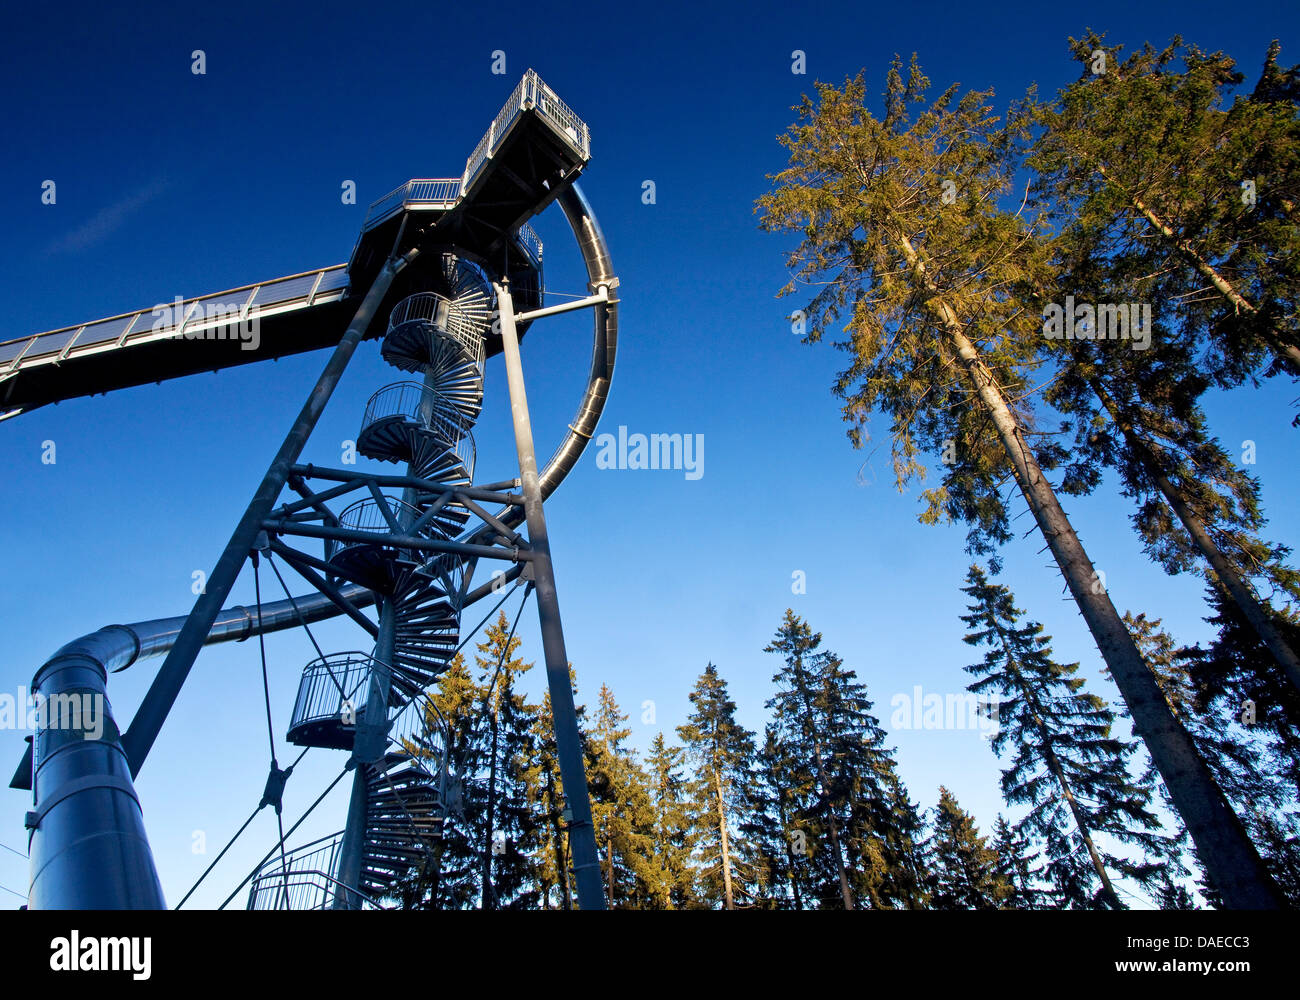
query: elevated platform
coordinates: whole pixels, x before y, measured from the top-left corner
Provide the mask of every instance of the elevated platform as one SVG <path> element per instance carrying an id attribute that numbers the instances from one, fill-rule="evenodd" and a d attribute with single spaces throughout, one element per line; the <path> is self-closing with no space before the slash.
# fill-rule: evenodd
<path id="1" fill-rule="evenodd" d="M 542 306 L 542 244 L 526 222 L 553 202 L 580 174 L 591 157 L 588 127 L 529 69 L 455 178 L 409 181 L 371 205 L 349 262 L 51 331 L 0 341 L 0 421 L 49 403 L 330 347 L 337 343 L 389 253 L 419 244 L 425 249 L 443 246 L 483 267 L 489 274 L 509 276 L 518 312 Z M 395 281 L 366 337 L 382 337 L 390 308 L 412 293 L 438 290 L 438 253 L 424 254 Z M 488 334 L 486 355 L 501 351 L 500 337 Z M 254 316 L 258 322 L 255 334 L 247 325 Z"/>

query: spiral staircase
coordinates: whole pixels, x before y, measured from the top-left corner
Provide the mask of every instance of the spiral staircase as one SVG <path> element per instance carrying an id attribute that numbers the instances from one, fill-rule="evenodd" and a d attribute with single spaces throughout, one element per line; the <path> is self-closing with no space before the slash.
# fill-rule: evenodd
<path id="1" fill-rule="evenodd" d="M 391 663 L 377 662 L 377 653 L 347 652 L 319 657 L 304 669 L 287 739 L 296 745 L 352 751 L 365 710 L 372 674 L 381 666 L 388 683 L 385 751 L 374 761 L 360 761 L 366 790 L 365 832 L 360 877 L 354 889 L 339 879 L 342 832 L 269 859 L 252 878 L 249 909 L 312 909 L 390 906 L 436 859 L 444 824 L 456 807 L 456 778 L 448 764 L 446 727 L 427 693 L 456 652 L 460 635 L 460 604 L 465 567 L 462 556 L 403 547 L 401 539 L 456 539 L 471 513 L 458 503 L 433 501 L 412 488 L 397 496 L 376 491 L 339 512 L 337 522 L 347 535 L 325 540 L 325 562 L 341 578 L 360 582 L 391 602 L 395 629 Z M 472 427 L 482 407 L 485 336 L 491 322 L 493 298 L 489 283 L 474 265 L 443 252 L 437 272 L 437 290 L 411 294 L 393 308 L 380 352 L 386 362 L 422 381 L 400 381 L 379 389 L 369 400 L 356 441 L 357 452 L 368 459 L 406 465 L 409 475 L 437 484 L 468 485 L 473 481 L 475 454 Z"/>

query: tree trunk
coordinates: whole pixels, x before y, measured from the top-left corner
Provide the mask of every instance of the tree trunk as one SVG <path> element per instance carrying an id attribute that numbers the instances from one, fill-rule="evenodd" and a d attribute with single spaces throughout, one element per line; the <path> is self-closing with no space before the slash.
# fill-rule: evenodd
<path id="1" fill-rule="evenodd" d="M 714 782 L 721 844 L 722 866 L 724 881 L 724 900 L 725 910 L 735 910 L 732 885 L 727 822 L 724 800 L 721 787 L 719 771 L 715 764 L 714 771 Z"/>
<path id="2" fill-rule="evenodd" d="M 1092 388 L 1133 447 L 1144 467 L 1222 583 L 1247 621 L 1257 633 L 1295 687 L 1300 690 L 1300 661 L 1235 566 L 1217 546 L 1203 523 L 1190 509 L 1180 493 L 1164 474 L 1158 455 L 1158 446 L 1139 433 L 1098 379 L 1090 378 Z"/>
<path id="3" fill-rule="evenodd" d="M 1125 908 L 1121 903 L 1093 840 L 1090 828 L 1083 816 L 1059 760 L 1051 746 L 1045 728 L 1040 720 L 1036 718 L 1041 737 L 1044 741 L 1045 752 L 1049 768 L 1061 789 L 1103 888 L 1103 893 L 1116 910 Z"/>
<path id="4" fill-rule="evenodd" d="M 1094 585 L 1099 577 L 1038 464 L 1008 404 L 952 308 L 939 294 L 909 239 L 901 233 L 896 237 L 920 287 L 928 294 L 924 303 L 938 318 L 996 428 L 1026 500 L 1130 712 L 1135 731 L 1143 738 L 1174 802 L 1186 824 L 1211 881 L 1229 908 L 1277 909 L 1283 906 L 1282 898 L 1245 831 L 1185 731 L 1173 715 L 1159 687 L 1104 589 Z"/>
<path id="5" fill-rule="evenodd" d="M 795 857 L 792 840 L 789 835 L 790 831 L 787 824 L 787 817 L 782 790 L 777 789 L 777 801 L 778 815 L 782 830 L 785 835 L 787 855 L 789 863 L 789 878 L 795 909 L 799 911 L 803 909 L 802 902 L 795 865 Z"/>
<path id="6" fill-rule="evenodd" d="M 494 834 L 495 791 L 498 729 L 497 706 L 494 704 L 491 714 L 491 732 L 492 736 L 489 773 L 489 781 L 485 822 L 485 845 L 483 859 L 482 882 L 481 892 L 482 898 L 481 908 L 485 910 L 495 909 L 495 896 L 491 875 Z"/>

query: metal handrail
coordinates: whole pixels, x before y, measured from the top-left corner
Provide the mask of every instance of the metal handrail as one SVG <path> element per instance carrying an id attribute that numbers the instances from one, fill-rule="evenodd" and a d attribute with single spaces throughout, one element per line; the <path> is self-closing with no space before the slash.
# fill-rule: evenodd
<path id="1" fill-rule="evenodd" d="M 475 445 L 469 417 L 444 396 L 424 384 L 411 381 L 403 381 L 386 386 L 375 392 L 367 403 L 361 426 L 361 434 L 377 422 L 399 416 L 426 430 L 461 462 L 472 482 L 475 462 Z"/>
<path id="2" fill-rule="evenodd" d="M 328 884 L 302 879 L 304 875 L 323 875 L 333 870 L 342 838 L 340 832 L 319 839 L 267 860 L 257 871 L 251 882 L 247 908 L 251 910 L 260 909 L 322 909 L 330 902 L 331 896 Z M 294 892 L 290 889 L 307 890 Z"/>
<path id="3" fill-rule="evenodd" d="M 461 307 L 453 300 L 433 292 L 420 292 L 407 297 L 397 304 L 390 314 L 388 330 L 393 330 L 408 323 L 422 322 L 431 324 L 438 331 L 449 335 L 467 351 L 471 359 L 482 369 L 485 359 L 485 335 L 489 325 L 485 319 Z"/>
<path id="4" fill-rule="evenodd" d="M 357 650 L 318 657 L 304 668 L 289 728 L 293 729 L 305 724 L 333 719 L 343 719 L 345 702 L 350 708 L 354 723 L 364 710 L 367 698 L 366 688 L 372 667 L 372 657 Z"/>
<path id="5" fill-rule="evenodd" d="M 367 497 L 352 504 L 340 513 L 338 519 L 340 527 L 351 530 L 388 534 L 392 529 L 379 503 L 372 497 Z M 419 509 L 397 498 L 384 494 L 384 500 L 399 524 L 412 524 L 421 515 Z M 342 549 L 365 543 L 349 539 L 326 538 L 325 551 L 327 562 Z"/>
<path id="6" fill-rule="evenodd" d="M 368 230 L 385 221 L 404 208 L 416 203 L 443 205 L 451 209 L 460 198 L 462 178 L 415 179 L 409 180 L 370 205 L 362 228 Z"/>
<path id="7" fill-rule="evenodd" d="M 543 243 L 534 229 L 526 223 L 521 225 L 517 233 L 517 241 L 521 248 L 532 260 L 537 267 L 541 265 L 543 253 Z"/>
<path id="8" fill-rule="evenodd" d="M 309 843 L 286 853 L 284 857 L 273 857 L 263 864 L 252 880 L 247 908 L 251 910 L 262 909 L 319 910 L 330 908 L 340 889 L 355 896 L 376 910 L 383 908 L 367 894 L 341 883 L 333 874 L 343 834 L 336 833 Z"/>
<path id="9" fill-rule="evenodd" d="M 468 191 L 487 159 L 499 148 L 515 119 L 527 108 L 535 108 L 543 118 L 548 119 L 586 159 L 590 157 L 590 134 L 587 125 L 538 76 L 534 70 L 529 69 L 509 97 L 485 134 L 467 160 L 461 190 Z"/>

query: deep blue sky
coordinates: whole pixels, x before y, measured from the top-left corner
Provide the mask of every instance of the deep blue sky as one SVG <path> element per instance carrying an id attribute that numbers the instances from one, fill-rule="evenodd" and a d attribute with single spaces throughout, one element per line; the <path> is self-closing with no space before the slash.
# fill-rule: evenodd
<path id="1" fill-rule="evenodd" d="M 829 385 L 843 358 L 829 347 L 801 347 L 784 318 L 798 303 L 773 297 L 784 281 L 781 239 L 758 232 L 752 206 L 784 159 L 775 141 L 815 78 L 837 82 L 863 67 L 876 94 L 891 56 L 917 51 L 936 88 L 955 80 L 1012 98 L 1034 82 L 1048 93 L 1077 75 L 1064 43 L 1090 26 L 1131 47 L 1175 34 L 1235 56 L 1252 82 L 1270 38 L 1282 38 L 1284 62 L 1300 61 L 1293 5 L 1259 2 L 1238 16 L 1217 3 L 981 5 L 735 5 L 728 9 L 551 5 L 224 4 L 201 12 L 164 5 L 145 11 L 54 5 L 8 13 L 3 43 L 0 281 L 6 306 L 0 340 L 346 260 L 368 203 L 410 177 L 454 176 L 523 71 L 531 65 L 591 126 L 593 162 L 582 183 L 604 226 L 623 285 L 619 364 L 601 430 L 703 434 L 705 474 L 596 470 L 593 449 L 547 508 L 569 651 L 586 702 L 607 682 L 629 714 L 637 747 L 684 721 L 691 685 L 708 660 L 720 666 L 747 724 L 760 729 L 776 661 L 760 651 L 792 605 L 865 680 L 887 727 L 894 693 L 963 691 L 975 653 L 961 642 L 964 528 L 917 525 L 917 497 L 893 490 L 886 441 L 873 456 L 849 447 Z M 209 570 L 325 358 L 315 354 L 48 407 L 0 425 L 3 652 L 0 691 L 13 694 L 61 643 L 105 624 L 187 612 L 193 570 Z M 245 644 L 204 653 L 137 784 L 168 901 L 174 904 L 257 803 L 266 773 L 266 747 L 256 645 Z M 1144 559 L 1112 484 L 1067 508 L 1119 606 L 1162 618 L 1182 642 L 1207 638 L 1198 581 L 1168 578 Z M 1212 423 L 1230 449 L 1255 439 L 1271 538 L 1297 546 L 1292 386 L 1275 384 L 1211 401 Z M 945 783 L 988 830 L 999 808 L 996 759 L 972 731 L 891 732 L 911 795 L 930 807 Z M 558 444 L 584 384 L 591 342 L 585 318 L 539 323 L 524 345 L 540 454 Z M 1007 583 L 1102 695 L 1116 696 L 1099 674 L 1096 650 L 1034 535 L 1007 548 Z M 371 343 L 361 349 L 303 457 L 334 464 L 371 391 L 395 378 Z M 490 363 L 487 410 L 477 429 L 480 482 L 515 475 L 500 360 Z M 299 633 L 269 638 L 276 729 L 282 733 L 310 645 Z M 261 816 L 195 901 L 214 906 L 273 842 L 273 820 Z M 561 217 L 541 217 L 550 289 L 579 294 L 585 285 Z M 286 816 L 293 820 L 343 765 L 343 754 L 313 750 L 286 792 Z M 118 720 L 128 720 L 159 661 L 148 661 L 110 680 Z M 24 792 L 0 795 L 0 843 L 25 851 Z M 297 842 L 343 826 L 343 789 L 320 809 Z M 0 886 L 25 890 L 26 862 L 0 849 Z M 359 630 L 335 622 L 318 630 L 326 649 L 356 648 Z M 7 780 L 25 734 L 0 731 L 0 765 Z M 520 628 L 526 656 L 541 657 L 531 611 Z M 339 203 L 343 180 L 357 181 L 359 206 Z M 40 204 L 42 180 L 58 182 L 58 205 Z M 807 76 L 789 72 L 794 48 L 807 51 Z M 191 50 L 206 51 L 207 75 L 190 73 Z M 490 74 L 494 49 L 507 52 L 507 75 Z M 40 464 L 44 440 L 57 442 L 57 465 Z M 643 180 L 656 182 L 657 205 L 641 204 Z M 807 594 L 791 594 L 793 572 L 806 573 Z M 640 722 L 645 700 L 655 702 L 656 724 Z M 193 852 L 195 830 L 207 834 L 207 854 Z M 247 573 L 234 598 L 253 599 Z"/>

